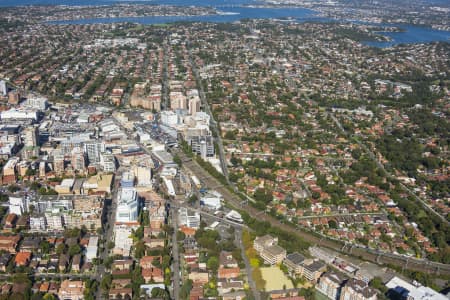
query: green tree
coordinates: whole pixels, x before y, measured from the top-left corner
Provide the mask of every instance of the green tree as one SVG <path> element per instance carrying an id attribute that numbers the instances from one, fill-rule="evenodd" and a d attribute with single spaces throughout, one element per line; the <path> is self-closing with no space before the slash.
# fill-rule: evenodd
<path id="1" fill-rule="evenodd" d="M 132 285 L 133 293 L 138 296 L 140 295 L 140 286 L 145 283 L 145 282 L 142 276 L 142 271 L 140 266 L 136 266 L 132 273 Z"/>
<path id="2" fill-rule="evenodd" d="M 56 300 L 56 298 L 53 294 L 49 293 L 46 293 L 43 297 L 42 299 L 45 300 Z"/>
<path id="3" fill-rule="evenodd" d="M 42 253 L 47 254 L 50 252 L 51 245 L 50 244 L 47 240 L 43 240 L 40 242 L 40 246 Z"/>
<path id="4" fill-rule="evenodd" d="M 114 258 L 110 256 L 108 257 L 103 261 L 103 265 L 108 269 L 111 268 L 112 262 L 113 264 Z"/>
<path id="5" fill-rule="evenodd" d="M 144 242 L 141 240 L 135 244 L 135 257 L 138 259 L 143 258 L 141 257 L 145 256 L 146 247 Z"/>
<path id="6" fill-rule="evenodd" d="M 254 196 L 255 200 L 266 204 L 270 203 L 273 199 L 272 192 L 263 188 L 259 188 L 255 191 Z"/>
<path id="7" fill-rule="evenodd" d="M 96 280 L 86 279 L 84 280 L 85 284 L 85 289 L 83 293 L 84 297 L 85 300 L 95 300 L 95 291 L 96 291 L 98 287 L 98 283 Z"/>
<path id="8" fill-rule="evenodd" d="M 66 245 L 63 243 L 62 243 L 58 245 L 56 249 L 56 253 L 59 255 L 63 254 L 64 252 L 65 254 L 66 249 Z"/>
<path id="9" fill-rule="evenodd" d="M 173 227 L 168 225 L 164 225 L 163 227 L 163 231 L 168 235 L 172 235 L 174 233 L 174 229 Z"/>
<path id="10" fill-rule="evenodd" d="M 73 245 L 72 244 L 69 248 L 69 255 L 71 256 L 75 256 L 73 255 L 79 254 L 81 253 L 81 249 L 79 245 L 77 244 Z"/>
<path id="11" fill-rule="evenodd" d="M 185 235 L 182 231 L 177 231 L 177 241 L 182 241 L 184 240 L 186 236 Z"/>
<path id="12" fill-rule="evenodd" d="M 43 295 L 40 293 L 35 293 L 31 296 L 31 300 L 39 300 L 43 299 Z M 7 300 L 9 298 L 5 297 L 5 298 L 0 297 L 0 300 L 4 300 L 3 299 Z"/>
<path id="13" fill-rule="evenodd" d="M 156 268 L 160 268 L 162 267 L 162 263 L 159 256 L 158 256 L 154 258 L 152 262 L 153 266 L 158 267 Z"/>
<path id="14" fill-rule="evenodd" d="M 307 288 L 309 289 L 304 288 L 302 290 L 301 288 L 299 295 L 305 297 L 306 300 L 313 300 L 314 298 L 314 288 Z"/>
<path id="15" fill-rule="evenodd" d="M 219 267 L 219 261 L 217 257 L 213 256 L 209 258 L 207 262 L 207 268 L 213 271 L 213 273 L 216 273 Z"/>
<path id="16" fill-rule="evenodd" d="M 24 289 L 20 292 L 22 293 L 14 293 L 7 299 L 29 299 L 31 296 L 31 285 L 32 283 L 28 276 L 28 274 L 24 273 L 18 273 L 11 276 L 10 279 L 12 283 L 24 284 Z"/>
<path id="17" fill-rule="evenodd" d="M 30 168 L 28 169 L 27 170 L 25 174 L 27 176 L 32 176 L 36 175 L 36 170 Z"/>
<path id="18" fill-rule="evenodd" d="M 190 203 L 191 205 L 196 203 L 198 199 L 198 197 L 194 194 L 193 194 L 189 197 L 188 201 L 189 205 Z"/>
<path id="19" fill-rule="evenodd" d="M 147 211 L 142 210 L 139 216 L 140 224 L 143 226 L 148 226 L 150 223 L 149 212 Z"/>
<path id="20" fill-rule="evenodd" d="M 332 219 L 328 221 L 328 224 L 329 228 L 336 229 L 338 228 L 337 222 L 334 220 Z"/>
<path id="21" fill-rule="evenodd" d="M 236 136 L 234 132 L 232 131 L 227 131 L 224 136 L 225 139 L 231 140 L 235 140 L 236 138 Z"/>
<path id="22" fill-rule="evenodd" d="M 173 161 L 181 167 L 182 165 L 182 161 L 180 157 L 176 154 L 175 154 L 173 158 Z"/>
<path id="23" fill-rule="evenodd" d="M 70 229 L 66 229 L 64 232 L 64 237 L 67 238 L 77 238 L 81 237 L 82 232 L 81 229 L 77 228 L 74 228 Z"/>
<path id="24" fill-rule="evenodd" d="M 192 280 L 188 279 L 189 280 L 186 280 L 180 289 L 180 298 L 184 300 L 189 299 L 189 295 L 191 290 L 193 286 L 193 284 Z"/>
<path id="25" fill-rule="evenodd" d="M 233 165 L 234 166 L 236 166 L 242 163 L 242 160 L 235 157 L 234 152 L 232 154 L 232 158 L 231 156 L 230 161 Z"/>
<path id="26" fill-rule="evenodd" d="M 263 279 L 261 271 L 259 268 L 254 268 L 252 272 L 252 277 L 255 282 L 256 286 L 258 290 L 263 290 L 265 289 L 266 281 Z"/>
<path id="27" fill-rule="evenodd" d="M 14 184 L 8 186 L 8 190 L 9 192 L 14 193 L 20 190 L 20 187 Z"/>
<path id="28" fill-rule="evenodd" d="M 112 281 L 112 275 L 110 274 L 104 274 L 100 284 L 101 289 L 106 292 L 110 289 Z"/>
<path id="29" fill-rule="evenodd" d="M 165 300 L 166 300 L 170 297 L 169 296 L 166 290 L 156 287 L 157 288 L 153 288 L 151 292 L 151 297 L 154 298 L 161 298 Z"/>
<path id="30" fill-rule="evenodd" d="M 379 277 L 375 277 L 370 281 L 369 285 L 374 288 L 377 289 L 383 293 L 386 293 L 388 289 L 384 284 L 381 278 Z"/>

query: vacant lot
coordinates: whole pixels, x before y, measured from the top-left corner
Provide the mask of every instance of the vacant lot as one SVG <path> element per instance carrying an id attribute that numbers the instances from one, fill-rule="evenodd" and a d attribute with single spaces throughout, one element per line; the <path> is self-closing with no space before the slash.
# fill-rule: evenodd
<path id="1" fill-rule="evenodd" d="M 266 283 L 265 288 L 266 291 L 279 290 L 284 289 L 288 289 L 293 288 L 293 285 L 291 281 L 278 267 L 264 267 L 260 268 L 262 275 L 262 276 Z"/>

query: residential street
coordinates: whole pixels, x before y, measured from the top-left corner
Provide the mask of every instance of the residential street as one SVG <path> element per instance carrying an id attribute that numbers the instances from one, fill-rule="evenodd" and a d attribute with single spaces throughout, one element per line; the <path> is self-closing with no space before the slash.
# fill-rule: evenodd
<path id="1" fill-rule="evenodd" d="M 245 264 L 245 270 L 247 275 L 248 281 L 248 283 L 252 292 L 254 296 L 255 300 L 260 300 L 260 296 L 259 292 L 256 287 L 256 283 L 254 281 L 252 277 L 252 271 L 250 263 L 246 254 L 245 251 L 244 245 L 242 239 L 242 230 L 236 228 L 235 233 L 235 243 L 240 247 L 242 256 Z"/>

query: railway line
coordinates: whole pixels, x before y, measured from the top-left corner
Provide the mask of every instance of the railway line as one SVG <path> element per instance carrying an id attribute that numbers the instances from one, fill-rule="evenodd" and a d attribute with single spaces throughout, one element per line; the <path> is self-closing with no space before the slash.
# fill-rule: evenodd
<path id="1" fill-rule="evenodd" d="M 259 220 L 268 222 L 272 225 L 297 236 L 309 243 L 332 249 L 336 251 L 354 256 L 362 259 L 368 261 L 382 265 L 392 265 L 405 269 L 424 272 L 436 275 L 450 275 L 450 265 L 395 254 L 378 251 L 368 248 L 358 247 L 354 245 L 349 245 L 342 241 L 328 239 L 302 229 L 283 223 L 269 215 L 262 213 L 262 211 L 254 207 L 247 205 L 242 207 L 242 200 L 233 193 L 225 186 L 212 176 L 197 163 L 193 160 L 189 158 L 181 151 L 176 152 L 183 161 L 183 165 L 204 182 L 207 186 L 212 187 L 223 195 L 226 202 L 230 205 L 240 210 L 247 212 L 250 216 Z"/>

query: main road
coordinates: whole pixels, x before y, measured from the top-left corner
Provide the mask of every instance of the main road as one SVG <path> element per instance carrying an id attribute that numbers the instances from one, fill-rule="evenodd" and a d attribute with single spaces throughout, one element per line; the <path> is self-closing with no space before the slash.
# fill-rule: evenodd
<path id="1" fill-rule="evenodd" d="M 226 162 L 226 158 L 224 153 L 223 144 L 220 132 L 218 128 L 218 124 L 215 120 L 204 92 L 203 86 L 201 82 L 195 62 L 193 59 L 191 49 L 188 48 L 189 59 L 192 70 L 195 77 L 197 86 L 199 91 L 199 96 L 201 100 L 203 106 L 205 110 L 210 117 L 210 126 L 214 132 L 219 151 L 219 155 L 221 166 L 222 171 L 229 185 L 230 183 L 228 175 L 228 170 Z M 189 42 L 188 45 L 189 47 Z"/>
<path id="2" fill-rule="evenodd" d="M 116 201 L 119 184 L 121 176 L 122 169 L 119 168 L 113 182 L 113 187 L 111 195 L 111 203 L 105 207 L 105 211 L 106 217 L 104 225 L 104 236 L 103 250 L 98 255 L 99 260 L 100 264 L 96 267 L 95 278 L 100 283 L 103 277 L 106 272 L 106 268 L 104 266 L 104 261 L 108 258 L 109 254 L 108 243 L 112 241 L 113 231 L 115 220 L 116 209 L 117 205 Z M 96 299 L 103 299 L 102 291 L 99 285 L 96 295 Z"/>
<path id="3" fill-rule="evenodd" d="M 180 293 L 180 268 L 179 264 L 180 260 L 178 245 L 177 237 L 178 227 L 178 209 L 175 205 L 171 205 L 170 212 L 172 224 L 173 228 L 174 228 L 172 236 L 172 255 L 173 259 L 172 263 L 173 275 L 172 281 L 173 288 L 173 292 L 172 299 L 178 300 Z"/>

